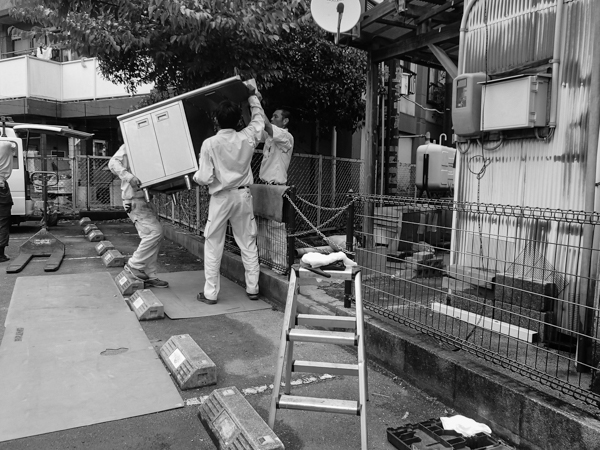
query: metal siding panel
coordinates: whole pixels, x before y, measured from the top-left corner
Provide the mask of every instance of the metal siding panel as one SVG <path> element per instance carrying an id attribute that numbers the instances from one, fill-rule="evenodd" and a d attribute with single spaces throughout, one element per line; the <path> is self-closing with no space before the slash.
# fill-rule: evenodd
<path id="1" fill-rule="evenodd" d="M 554 137 L 548 142 L 533 139 L 505 141 L 499 149 L 493 152 L 484 151 L 485 157 L 492 157 L 492 161 L 479 181 L 472 171 L 477 172 L 477 159 L 469 159 L 476 155 L 482 155 L 481 145 L 473 141 L 467 157 L 462 156 L 461 167 L 457 186 L 463 201 L 560 208 L 565 209 L 583 209 L 587 132 L 587 114 L 589 99 L 591 70 L 590 51 L 592 30 L 590 20 L 590 0 L 575 0 L 564 4 L 565 35 L 561 53 L 561 83 L 558 94 L 557 127 Z M 485 70 L 485 50 L 484 3 L 488 3 L 487 16 L 491 37 L 487 63 L 489 72 L 517 66 L 524 63 L 552 57 L 556 0 L 490 0 L 476 4 L 468 22 L 466 65 L 468 72 Z M 529 45 L 523 46 L 522 35 Z M 466 169 L 470 160 L 471 171 Z"/>
<path id="2" fill-rule="evenodd" d="M 590 93 L 592 29 L 590 9 L 592 0 L 575 0 L 564 3 L 564 31 L 560 57 L 560 83 L 558 92 L 557 127 L 551 140 L 522 139 L 506 141 L 497 151 L 483 151 L 480 143 L 472 140 L 468 153 L 460 156 L 460 170 L 456 184 L 459 201 L 572 210 L 582 210 L 584 206 L 589 97 Z M 556 0 L 488 0 L 488 22 L 493 31 L 487 62 L 489 71 L 501 71 L 525 63 L 552 57 L 556 7 Z M 517 246 L 519 242 L 528 242 L 536 226 L 529 221 L 506 217 L 499 217 L 498 230 L 492 227 L 489 220 L 479 219 L 474 215 L 459 214 L 457 224 L 458 234 L 453 248 L 459 252 L 458 264 L 477 264 L 473 251 L 477 234 L 489 233 L 490 249 L 496 247 L 490 242 L 499 237 L 510 242 L 512 236 Z M 567 288 L 559 297 L 572 300 L 576 297 L 575 285 L 579 270 L 579 258 L 577 248 L 581 242 L 582 226 L 562 223 L 559 227 L 554 223 L 544 236 L 535 236 L 540 242 L 540 248 L 535 248 L 560 272 L 565 273 Z M 465 39 L 467 71 L 482 71 L 485 67 L 485 53 L 482 5 L 477 5 L 468 22 L 469 30 Z M 514 247 L 504 255 L 486 254 L 487 258 L 495 259 L 495 263 L 505 265 L 518 256 L 524 249 Z M 558 324 L 571 330 L 573 311 L 564 309 L 558 312 Z M 483 157 L 492 159 L 482 175 L 477 176 Z M 528 48 L 521 54 L 520 49 L 525 40 Z"/>

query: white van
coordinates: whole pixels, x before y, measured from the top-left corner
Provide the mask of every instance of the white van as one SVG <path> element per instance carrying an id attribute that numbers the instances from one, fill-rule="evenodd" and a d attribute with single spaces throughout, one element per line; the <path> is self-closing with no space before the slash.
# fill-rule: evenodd
<path id="1" fill-rule="evenodd" d="M 0 141 L 10 141 L 13 145 L 13 170 L 8 182 L 14 203 L 11 212 L 13 225 L 26 221 L 34 221 L 44 218 L 43 209 L 34 208 L 34 202 L 31 197 L 31 193 L 37 188 L 46 186 L 45 193 L 43 200 L 47 213 L 47 195 L 58 182 L 57 173 L 50 170 L 34 171 L 28 170 L 27 154 L 23 150 L 28 147 L 28 139 L 33 135 L 55 135 L 84 140 L 89 139 L 93 134 L 77 131 L 64 126 L 36 124 L 27 124 L 8 122 L 2 122 L 0 126 Z M 59 218 L 54 215 L 50 217 L 46 217 L 47 225 L 54 226 Z M 39 149 L 40 156 L 43 162 L 48 153 L 44 144 Z M 45 139 L 40 139 L 41 143 L 45 143 Z"/>

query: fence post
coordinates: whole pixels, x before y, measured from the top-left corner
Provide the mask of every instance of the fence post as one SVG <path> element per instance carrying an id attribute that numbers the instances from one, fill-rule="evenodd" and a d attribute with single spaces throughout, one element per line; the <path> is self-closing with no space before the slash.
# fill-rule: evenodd
<path id="1" fill-rule="evenodd" d="M 287 231 L 287 254 L 288 266 L 286 269 L 286 275 L 290 271 L 295 261 L 295 211 L 292 202 L 295 203 L 296 197 L 296 188 L 292 185 L 286 192 L 289 198 L 290 199 L 285 199 L 284 208 L 285 219 Z"/>
<path id="2" fill-rule="evenodd" d="M 86 200 L 86 208 L 89 212 L 90 209 L 91 197 L 90 190 L 91 192 L 91 180 L 90 173 L 91 175 L 90 166 L 90 160 L 89 155 L 86 155 L 87 172 L 86 176 L 87 176 Z"/>
<path id="3" fill-rule="evenodd" d="M 352 195 L 353 193 L 351 188 L 347 196 L 351 200 L 347 210 L 346 244 L 346 248 L 348 252 L 353 252 L 354 226 L 354 199 Z M 344 280 L 344 308 L 351 308 L 352 286 L 352 280 Z"/>
<path id="4" fill-rule="evenodd" d="M 318 189 L 318 193 L 317 206 L 318 204 L 317 213 L 317 226 L 321 225 L 321 216 L 322 196 L 323 172 L 323 156 L 319 154 L 318 161 L 318 181 L 317 185 Z"/>

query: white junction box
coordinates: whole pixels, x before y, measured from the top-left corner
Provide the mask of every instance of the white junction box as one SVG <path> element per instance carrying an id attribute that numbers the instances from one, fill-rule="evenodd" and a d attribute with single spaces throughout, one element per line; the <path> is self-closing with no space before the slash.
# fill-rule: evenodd
<path id="1" fill-rule="evenodd" d="M 481 131 L 489 131 L 543 127 L 547 125 L 547 108 L 549 76 L 541 75 L 520 75 L 507 78 L 480 82 L 483 86 L 481 105 L 482 110 L 481 119 Z"/>
<path id="2" fill-rule="evenodd" d="M 198 158 L 202 143 L 207 138 L 216 134 L 212 114 L 222 100 L 229 100 L 242 105 L 244 117 L 248 123 L 249 115 L 247 104 L 248 89 L 238 76 L 165 100 L 118 117 L 125 144 L 128 148 L 131 171 L 140 179 L 142 188 L 168 193 L 192 188 L 192 177 L 198 168 Z"/>

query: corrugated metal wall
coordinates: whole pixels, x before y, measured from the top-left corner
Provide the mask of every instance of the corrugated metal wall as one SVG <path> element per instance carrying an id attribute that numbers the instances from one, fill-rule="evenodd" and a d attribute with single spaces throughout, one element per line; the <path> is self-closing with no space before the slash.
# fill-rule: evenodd
<path id="1" fill-rule="evenodd" d="M 490 159 L 483 176 L 477 177 L 482 165 L 482 147 L 474 141 L 466 155 L 462 156 L 458 184 L 459 200 L 577 210 L 583 209 L 587 145 L 587 115 L 590 86 L 591 44 L 590 2 L 598 0 L 575 0 L 565 2 L 563 13 L 564 26 L 562 51 L 560 57 L 560 82 L 556 133 L 549 142 L 533 139 L 505 140 L 502 146 L 494 151 L 483 151 L 483 156 Z M 482 0 L 474 6 L 469 18 L 466 39 L 465 72 L 502 72 L 536 61 L 552 58 L 555 22 L 556 0 Z"/>
<path id="2" fill-rule="evenodd" d="M 588 115 L 591 75 L 591 49 L 593 33 L 590 12 L 591 4 L 600 0 L 565 0 L 563 9 L 562 42 L 560 60 L 557 118 L 557 125 L 553 138 L 547 141 L 535 139 L 505 140 L 499 148 L 493 151 L 484 150 L 480 142 L 472 140 L 467 152 L 461 155 L 460 170 L 456 186 L 459 201 L 570 210 L 584 210 Z M 532 63 L 552 59 L 557 0 L 480 0 L 472 9 L 468 22 L 468 31 L 465 37 L 465 72 L 502 73 Z M 502 271 L 511 262 L 508 252 L 513 259 L 527 251 L 533 240 L 525 237 L 538 233 L 539 221 L 518 220 L 508 217 L 494 224 L 481 217 L 477 219 L 459 213 L 456 240 L 452 248 L 458 252 L 457 264 L 477 267 L 481 256 L 468 251 L 483 236 L 489 236 L 489 247 L 484 251 L 485 257 L 495 261 L 496 271 Z M 544 234 L 533 239 L 539 247 L 535 250 L 544 256 L 540 259 L 566 275 L 568 287 L 561 296 L 573 300 L 576 296 L 575 290 L 579 261 L 579 251 L 574 251 L 580 244 L 582 227 L 561 227 L 555 221 Z M 573 311 L 558 311 L 558 321 L 570 329 Z M 514 250 L 508 245 L 503 258 L 491 250 L 513 242 Z M 484 143 L 486 148 L 492 147 L 495 143 Z M 463 151 L 468 147 L 462 144 Z"/>

